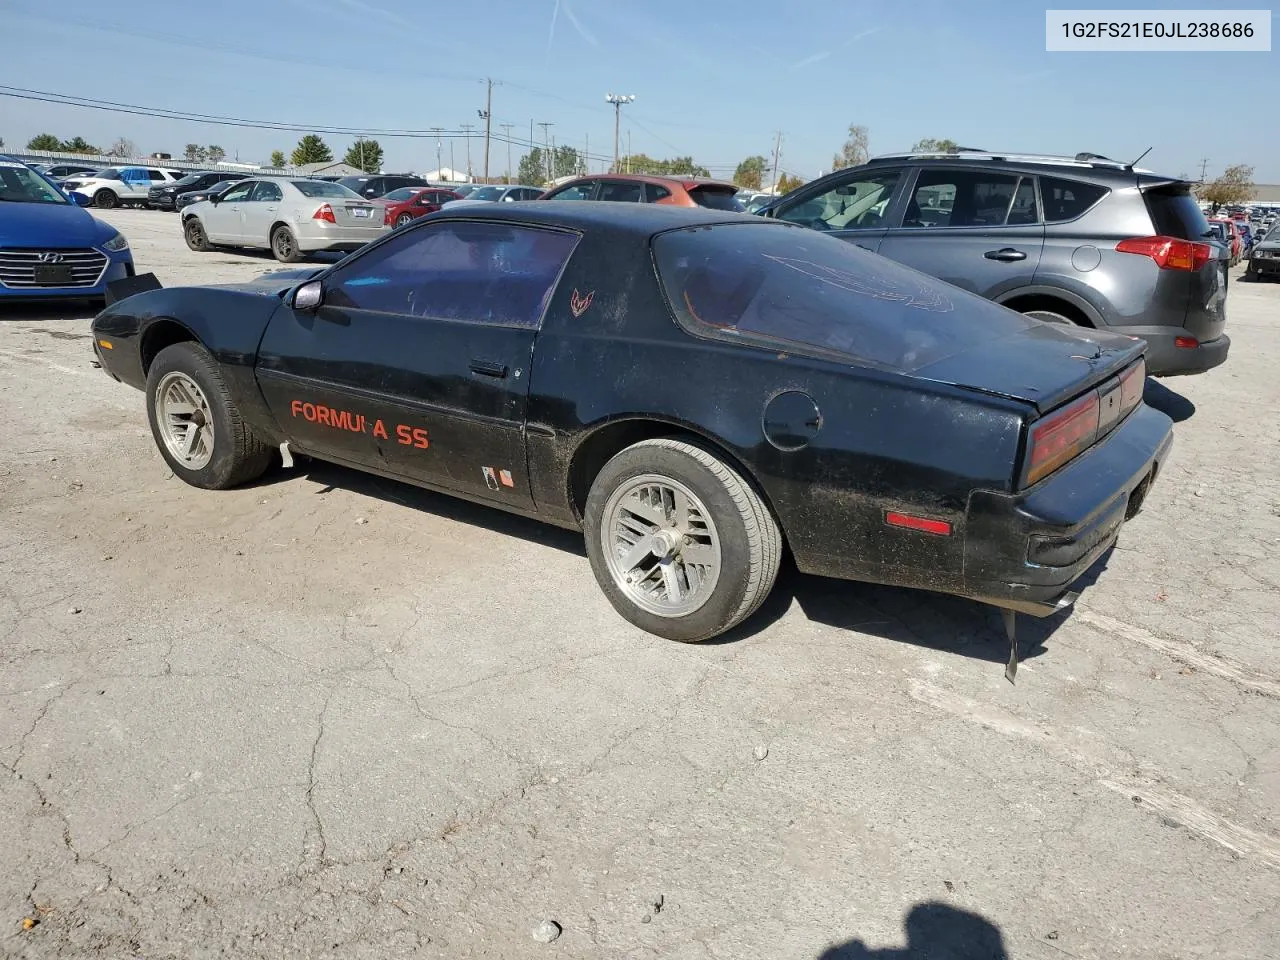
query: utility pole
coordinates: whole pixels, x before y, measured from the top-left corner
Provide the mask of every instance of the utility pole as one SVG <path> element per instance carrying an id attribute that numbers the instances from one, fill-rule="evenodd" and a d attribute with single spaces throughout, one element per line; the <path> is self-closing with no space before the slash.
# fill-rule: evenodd
<path id="1" fill-rule="evenodd" d="M 584 150 L 579 167 L 579 175 L 586 175 L 589 171 L 587 165 L 589 161 L 589 134 L 584 137 Z"/>
<path id="2" fill-rule="evenodd" d="M 474 180 L 471 161 L 470 146 L 471 132 L 474 128 L 474 124 L 460 124 L 460 128 L 464 131 L 466 137 L 467 153 L 467 171 L 468 181 Z"/>
<path id="3" fill-rule="evenodd" d="M 456 167 L 454 155 L 454 141 L 451 136 L 450 147 L 450 156 L 451 160 L 450 167 L 450 179 L 452 182 L 453 175 L 456 171 Z"/>
<path id="4" fill-rule="evenodd" d="M 626 173 L 631 174 L 631 161 L 632 157 L 631 146 L 631 131 L 628 129 L 627 140 Z"/>
<path id="5" fill-rule="evenodd" d="M 546 155 L 546 165 L 548 173 L 547 180 L 549 182 L 554 179 L 552 160 L 549 141 L 549 127 L 554 125 L 554 122 L 539 122 L 538 125 L 542 127 L 544 131 L 544 148 Z"/>
<path id="6" fill-rule="evenodd" d="M 486 121 L 485 136 L 484 175 L 485 180 L 489 180 L 489 158 L 490 152 L 491 118 L 492 89 L 494 85 L 492 79 L 486 78 L 487 87 L 486 108 L 482 111 L 478 111 L 480 117 Z"/>
<path id="7" fill-rule="evenodd" d="M 620 138 L 620 110 L 623 105 L 631 103 L 635 100 L 635 95 L 615 95 L 609 92 L 606 96 L 606 102 L 613 104 L 615 108 L 615 154 L 614 169 L 618 171 L 620 160 L 619 152 Z"/>
<path id="8" fill-rule="evenodd" d="M 1201 182 L 1205 180 L 1209 158 L 1205 157 L 1207 158 L 1202 158 L 1201 162 L 1202 166 L 1200 178 Z"/>
<path id="9" fill-rule="evenodd" d="M 782 132 L 778 131 L 776 135 L 774 152 L 773 152 L 772 193 L 777 195 L 778 175 L 778 169 Z"/>
<path id="10" fill-rule="evenodd" d="M 511 130 L 514 125 L 510 123 L 504 123 L 499 125 L 503 130 L 507 143 L 507 162 L 505 179 L 507 183 L 511 183 L 511 176 L 512 172 L 511 163 Z"/>
<path id="11" fill-rule="evenodd" d="M 442 149 L 442 145 L 440 135 L 444 129 L 440 127 L 433 127 L 429 129 L 436 134 L 437 146 L 437 179 L 444 180 L 440 175 L 442 164 L 442 159 L 441 155 Z"/>

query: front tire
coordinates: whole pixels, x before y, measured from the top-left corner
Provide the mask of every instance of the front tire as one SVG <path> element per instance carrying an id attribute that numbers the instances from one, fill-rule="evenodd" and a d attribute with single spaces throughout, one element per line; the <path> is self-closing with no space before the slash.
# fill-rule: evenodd
<path id="1" fill-rule="evenodd" d="M 640 442 L 618 453 L 602 469 L 592 484 L 585 511 L 586 547 L 595 578 L 615 609 L 627 620 L 646 631 L 679 642 L 696 642 L 710 639 L 732 628 L 755 612 L 773 587 L 781 560 L 782 536 L 770 510 L 749 483 L 733 468 L 702 447 L 682 439 L 662 438 Z"/>
<path id="2" fill-rule="evenodd" d="M 95 207 L 102 209 L 111 209 L 119 206 L 119 197 L 110 189 L 104 188 L 97 191 L 93 197 L 93 203 Z"/>
<path id="3" fill-rule="evenodd" d="M 409 213 L 403 213 L 396 218 L 394 226 L 397 228 L 403 228 L 412 222 L 413 218 Z"/>
<path id="4" fill-rule="evenodd" d="M 296 263 L 302 259 L 302 253 L 298 248 L 297 240 L 290 228 L 286 226 L 279 226 L 272 232 L 270 240 L 272 253 L 279 262 L 286 263 Z"/>
<path id="5" fill-rule="evenodd" d="M 242 420 L 226 388 L 218 364 L 203 346 L 188 341 L 163 349 L 154 359 L 147 376 L 146 399 L 150 427 L 160 452 L 175 474 L 188 484 L 205 489 L 227 489 L 261 477 L 270 464 L 271 451 Z"/>
<path id="6" fill-rule="evenodd" d="M 190 250 L 197 252 L 208 252 L 212 250 L 212 246 L 202 224 L 197 217 L 192 216 L 183 225 L 185 240 Z"/>

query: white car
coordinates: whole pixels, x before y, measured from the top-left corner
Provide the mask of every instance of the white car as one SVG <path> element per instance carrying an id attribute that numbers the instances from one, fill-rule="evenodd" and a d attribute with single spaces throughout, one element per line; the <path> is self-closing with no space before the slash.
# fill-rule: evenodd
<path id="1" fill-rule="evenodd" d="M 266 248 L 281 262 L 295 263 L 308 253 L 319 251 L 354 251 L 392 228 L 385 220 L 385 205 L 365 199 L 341 184 L 303 178 L 270 178 L 244 179 L 217 196 L 182 209 L 183 234 L 191 251 L 206 252 L 217 246 Z"/>
<path id="2" fill-rule="evenodd" d="M 175 182 L 186 175 L 187 171 L 166 168 L 134 166 L 107 167 L 86 175 L 77 175 L 62 181 L 61 186 L 67 192 L 76 192 L 88 197 L 94 207 L 109 208 L 130 204 L 146 205 L 150 188 L 158 185 Z"/>

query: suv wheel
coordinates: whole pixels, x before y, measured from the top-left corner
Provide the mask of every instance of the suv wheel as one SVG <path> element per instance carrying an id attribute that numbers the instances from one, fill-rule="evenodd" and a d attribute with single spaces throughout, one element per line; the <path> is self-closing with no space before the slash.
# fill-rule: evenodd
<path id="1" fill-rule="evenodd" d="M 1024 315 L 1039 320 L 1052 323 L 1071 324 L 1074 323 L 1070 318 L 1062 314 L 1046 310 L 1031 310 L 1024 312 Z"/>
<path id="2" fill-rule="evenodd" d="M 96 208 L 107 209 L 115 208 L 119 203 L 119 199 L 115 192 L 108 188 L 102 188 L 95 193 L 93 197 L 93 203 Z"/>

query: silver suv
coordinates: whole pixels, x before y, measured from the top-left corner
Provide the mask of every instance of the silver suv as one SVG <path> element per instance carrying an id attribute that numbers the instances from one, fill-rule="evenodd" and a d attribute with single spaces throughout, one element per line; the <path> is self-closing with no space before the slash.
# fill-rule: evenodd
<path id="1" fill-rule="evenodd" d="M 839 170 L 805 185 L 777 200 L 762 214 L 828 232 L 1030 316 L 1111 331 L 1148 341 L 1148 373 L 1165 376 L 1203 372 L 1224 362 L 1231 342 L 1224 334 L 1227 276 L 1189 183 L 1087 153 L 1069 158 L 962 151 L 948 154 L 913 154 L 878 157 L 863 165 Z"/>

